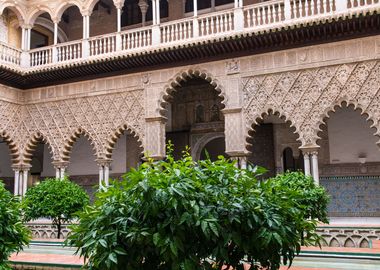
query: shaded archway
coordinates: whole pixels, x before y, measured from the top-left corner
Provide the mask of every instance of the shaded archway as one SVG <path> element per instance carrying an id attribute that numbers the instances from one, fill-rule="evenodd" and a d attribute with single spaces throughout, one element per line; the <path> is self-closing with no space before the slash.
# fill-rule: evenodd
<path id="1" fill-rule="evenodd" d="M 210 158 L 210 160 L 215 161 L 217 160 L 219 156 L 223 156 L 228 157 L 225 153 L 225 139 L 224 137 L 220 137 L 209 141 L 203 148 L 201 151 L 200 159 L 203 160 L 207 158 Z"/>
<path id="2" fill-rule="evenodd" d="M 177 82 L 165 98 L 167 103 L 165 105 L 166 114 L 168 119 L 166 127 L 166 135 L 167 141 L 171 141 L 174 145 L 175 149 L 174 154 L 175 158 L 179 158 L 188 145 L 191 148 L 199 148 L 196 146 L 202 144 L 202 140 L 206 140 L 216 134 L 224 133 L 224 117 L 220 110 L 224 107 L 220 93 L 207 77 L 202 77 L 200 73 L 191 73 L 191 76 L 181 77 Z"/>
<path id="3" fill-rule="evenodd" d="M 0 138 L 0 179 L 5 185 L 6 189 L 13 193 L 14 191 L 14 172 L 12 168 L 13 162 L 12 164 L 11 152 L 9 147 L 6 141 L 1 136 Z"/>
<path id="4" fill-rule="evenodd" d="M 43 136 L 43 135 L 39 133 L 32 137 L 32 138 L 27 145 L 24 156 L 24 161 L 25 165 L 30 166 L 29 170 L 29 174 L 27 186 L 31 187 L 38 184 L 46 178 L 55 178 L 55 170 L 52 164 L 53 158 L 51 151 L 50 146 L 47 141 Z"/>
<path id="5" fill-rule="evenodd" d="M 96 187 L 99 183 L 99 167 L 96 161 L 97 157 L 91 141 L 84 133 L 76 135 L 75 139 L 70 150 L 69 157 L 70 157 L 67 169 L 67 175 L 69 176 L 70 180 L 76 183 L 85 189 L 88 194 L 92 197 L 96 189 Z"/>
<path id="6" fill-rule="evenodd" d="M 262 166 L 268 170 L 268 171 L 265 177 L 270 177 L 274 176 L 278 173 L 282 173 L 288 169 L 303 171 L 303 157 L 299 149 L 302 143 L 298 141 L 298 135 L 295 130 L 290 121 L 286 121 L 285 117 L 270 110 L 255 121 L 257 124 L 252 126 L 252 130 L 249 131 L 248 145 L 248 149 L 251 153 L 248 157 L 248 162 L 254 165 Z M 284 151 L 291 152 L 291 156 L 287 153 L 287 157 L 292 160 L 292 165 L 289 169 L 287 166 L 289 164 L 284 159 Z"/>
<path id="7" fill-rule="evenodd" d="M 115 136 L 115 142 L 113 143 L 112 152 L 110 152 L 110 158 L 112 161 L 110 165 L 110 178 L 115 179 L 120 178 L 120 176 L 129 171 L 133 168 L 137 168 L 140 164 L 142 160 L 143 156 L 143 149 L 141 143 L 135 133 L 131 132 L 130 130 L 124 129 Z"/>
<path id="8" fill-rule="evenodd" d="M 17 48 L 21 48 L 21 29 L 20 25 L 23 23 L 22 16 L 19 11 L 16 8 L 12 7 L 6 7 L 0 16 L 0 41 L 13 47 Z"/>
<path id="9" fill-rule="evenodd" d="M 319 151 L 321 183 L 327 190 L 331 197 L 329 208 L 329 215 L 334 218 L 347 217 L 380 217 L 380 212 L 378 206 L 380 203 L 380 199 L 376 194 L 380 194 L 380 152 L 377 146 L 378 142 L 377 129 L 371 126 L 373 122 L 368 120 L 368 115 L 364 114 L 353 106 L 343 102 L 340 106 L 336 106 L 328 113 L 328 117 L 324 119 L 324 125 L 320 127 L 322 131 L 319 134 L 320 139 L 317 143 L 321 146 Z"/>
<path id="10" fill-rule="evenodd" d="M 67 42 L 68 41 L 81 40 L 83 37 L 83 19 L 82 15 L 78 6 L 72 4 L 70 5 L 66 5 L 61 8 L 60 12 L 61 16 L 57 19 L 60 19 L 59 24 L 59 29 L 61 29 L 66 35 Z"/>
<path id="11" fill-rule="evenodd" d="M 53 45 L 54 41 L 54 23 L 52 22 L 50 14 L 47 12 L 42 11 L 35 14 L 35 18 L 33 20 L 33 27 L 31 31 L 30 44 L 30 49 L 34 49 L 43 47 Z"/>

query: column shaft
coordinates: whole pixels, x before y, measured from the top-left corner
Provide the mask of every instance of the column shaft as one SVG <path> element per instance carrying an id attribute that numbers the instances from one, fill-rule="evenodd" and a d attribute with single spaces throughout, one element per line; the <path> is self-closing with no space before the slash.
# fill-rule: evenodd
<path id="1" fill-rule="evenodd" d="M 194 17 L 198 16 L 198 5 L 197 4 L 198 0 L 193 0 L 193 2 L 194 12 L 193 10 Z"/>
<path id="2" fill-rule="evenodd" d="M 315 183 L 319 185 L 319 175 L 318 158 L 318 154 L 315 152 L 313 152 L 312 155 L 312 166 L 313 176 Z"/>
<path id="3" fill-rule="evenodd" d="M 121 8 L 118 8 L 117 11 L 117 32 L 121 32 L 121 17 L 122 15 Z"/>
<path id="4" fill-rule="evenodd" d="M 304 156 L 304 166 L 305 174 L 306 176 L 310 176 L 311 175 L 310 168 L 310 158 L 309 153 L 305 153 Z"/>
<path id="5" fill-rule="evenodd" d="M 19 195 L 19 185 L 20 172 L 19 170 L 15 170 L 14 188 L 14 194 L 15 196 Z"/>
<path id="6" fill-rule="evenodd" d="M 109 165 L 105 165 L 107 166 L 104 166 L 104 181 L 107 188 L 109 185 L 109 173 L 110 175 Z"/>
<path id="7" fill-rule="evenodd" d="M 57 45 L 58 41 L 58 24 L 56 21 L 54 24 L 54 45 Z"/>
<path id="8" fill-rule="evenodd" d="M 29 171 L 28 170 L 24 170 L 23 173 L 23 187 L 22 196 L 25 196 L 27 190 L 28 180 L 28 175 Z"/>

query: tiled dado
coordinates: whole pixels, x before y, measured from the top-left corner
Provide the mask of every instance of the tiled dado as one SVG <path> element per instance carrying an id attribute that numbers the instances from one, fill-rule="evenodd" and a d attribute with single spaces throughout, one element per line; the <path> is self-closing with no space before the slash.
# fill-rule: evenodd
<path id="1" fill-rule="evenodd" d="M 333 217 L 380 217 L 380 176 L 342 176 L 338 177 L 322 177 L 320 180 L 320 184 L 325 187 L 330 196 L 330 203 L 328 207 L 329 215 Z"/>

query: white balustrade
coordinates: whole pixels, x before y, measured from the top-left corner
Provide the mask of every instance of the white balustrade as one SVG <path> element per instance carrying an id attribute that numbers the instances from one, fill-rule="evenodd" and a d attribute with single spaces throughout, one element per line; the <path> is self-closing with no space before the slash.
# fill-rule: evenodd
<path id="1" fill-rule="evenodd" d="M 57 62 L 63 62 L 73 60 L 81 59 L 82 57 L 82 45 L 81 41 L 74 41 L 76 42 L 63 43 L 56 46 L 57 60 Z"/>
<path id="2" fill-rule="evenodd" d="M 16 65 L 20 65 L 21 59 L 21 50 L 14 48 L 6 44 L 2 43 L 0 43 L 0 62 L 3 62 Z"/>
<path id="3" fill-rule="evenodd" d="M 234 29 L 234 15 L 233 11 L 229 10 L 226 11 L 204 15 L 200 17 L 199 17 L 198 21 L 199 25 L 199 36 L 201 37 L 219 34 L 223 33 L 232 32 Z"/>
<path id="4" fill-rule="evenodd" d="M 237 31 L 253 31 L 257 29 L 270 29 L 279 25 L 289 25 L 307 22 L 325 18 L 331 19 L 335 16 L 340 17 L 345 15 L 350 16 L 380 9 L 380 0 L 271 0 L 246 6 L 238 10 L 229 9 L 217 12 L 209 13 L 196 17 L 192 17 L 151 26 L 105 35 L 90 38 L 27 51 L 22 51 L 0 42 L 0 62 L 20 66 L 24 68 L 37 67 L 75 60 L 80 60 L 112 54 L 124 54 L 128 51 L 135 50 L 144 50 L 148 47 L 162 46 L 162 44 L 180 44 L 184 42 L 202 40 L 208 37 L 230 35 Z"/>
<path id="5" fill-rule="evenodd" d="M 244 10 L 244 15 L 245 21 L 244 25 L 248 28 L 276 23 L 283 21 L 285 19 L 284 14 L 284 1 L 282 0 L 276 1 L 271 1 L 263 3 L 256 5 L 247 6 Z"/>
<path id="6" fill-rule="evenodd" d="M 90 56 L 97 56 L 112 53 L 116 51 L 116 36 L 115 34 L 111 34 L 109 35 L 105 35 L 92 38 L 89 39 Z"/>
<path id="7" fill-rule="evenodd" d="M 192 20 L 186 19 L 188 20 L 183 20 L 179 21 L 166 23 L 161 25 L 161 42 L 164 43 L 176 42 L 187 40 L 191 38 L 193 38 L 193 30 L 194 32 L 193 24 L 193 20 L 191 19 Z"/>
<path id="8" fill-rule="evenodd" d="M 347 0 L 347 7 L 352 8 L 367 7 L 371 7 L 369 6 L 375 5 L 380 3 L 380 0 Z M 337 0 L 335 1 L 339 1 L 341 0 Z"/>
<path id="9" fill-rule="evenodd" d="M 338 1 L 348 1 L 346 0 L 290 0 L 292 18 L 294 19 L 301 18 L 305 18 L 313 16 L 319 16 L 327 14 L 332 14 L 335 10 L 335 2 Z"/>
<path id="10" fill-rule="evenodd" d="M 30 54 L 30 66 L 33 67 L 47 65 L 52 63 L 53 62 L 52 57 L 53 56 L 52 51 L 52 47 L 44 47 L 42 48 L 34 49 L 29 52 Z"/>
<path id="11" fill-rule="evenodd" d="M 153 45 L 152 44 L 152 32 L 151 28 L 144 28 L 144 29 L 122 32 L 121 35 L 122 47 L 121 45 L 122 50 L 129 50 L 142 48 Z"/>

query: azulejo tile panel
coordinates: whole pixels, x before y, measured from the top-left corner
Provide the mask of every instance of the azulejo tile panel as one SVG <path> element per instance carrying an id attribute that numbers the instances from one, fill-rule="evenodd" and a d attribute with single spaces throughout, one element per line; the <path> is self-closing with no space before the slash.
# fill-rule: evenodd
<path id="1" fill-rule="evenodd" d="M 346 176 L 344 177 L 325 177 L 320 180 L 321 185 L 326 188 L 331 197 L 328 209 L 330 216 L 339 217 L 380 217 L 380 176 Z"/>

